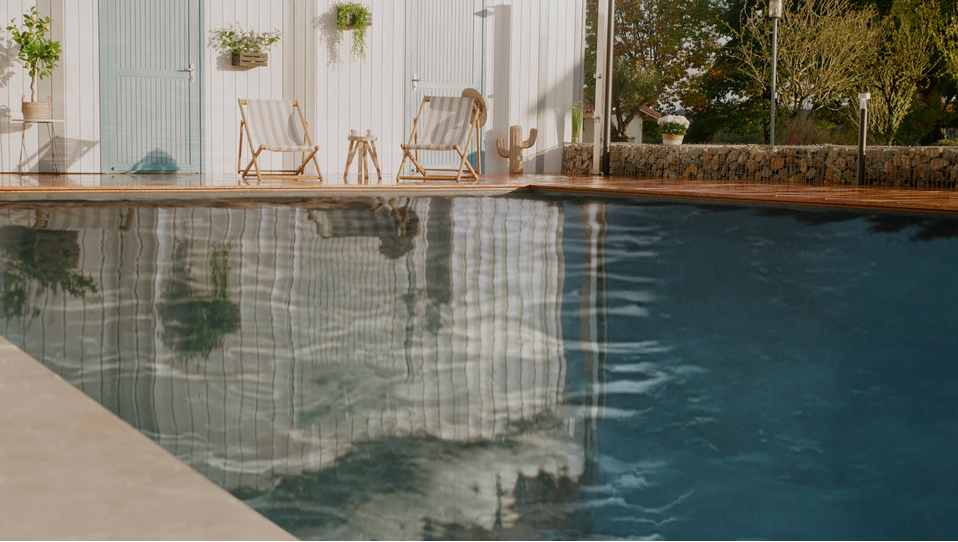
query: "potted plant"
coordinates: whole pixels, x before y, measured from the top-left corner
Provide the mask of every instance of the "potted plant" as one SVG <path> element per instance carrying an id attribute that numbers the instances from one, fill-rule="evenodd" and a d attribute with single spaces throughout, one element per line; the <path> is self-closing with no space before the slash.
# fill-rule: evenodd
<path id="1" fill-rule="evenodd" d="M 270 32 L 256 32 L 252 30 L 244 30 L 236 24 L 213 30 L 211 40 L 217 49 L 230 55 L 232 66 L 253 67 L 268 66 L 268 50 L 281 39 L 281 33 L 275 29 Z"/>
<path id="2" fill-rule="evenodd" d="M 20 46 L 18 57 L 23 62 L 31 78 L 31 98 L 29 102 L 23 97 L 22 113 L 24 119 L 29 120 L 49 119 L 51 115 L 51 105 L 49 101 L 36 102 L 36 80 L 49 77 L 57 66 L 61 49 L 60 42 L 52 40 L 46 36 L 50 30 L 51 18 L 39 16 L 35 6 L 23 15 L 23 23 L 18 26 L 15 18 L 11 20 L 11 25 L 5 29 L 12 33 L 14 42 Z"/>
<path id="3" fill-rule="evenodd" d="M 366 46 L 365 40 L 367 27 L 372 25 L 372 14 L 367 7 L 355 2 L 336 4 L 337 14 L 337 29 L 341 31 L 353 30 L 353 39 L 351 51 L 354 56 L 365 60 Z"/>
<path id="4" fill-rule="evenodd" d="M 681 145 L 690 123 L 686 117 L 681 115 L 667 115 L 658 119 L 658 123 L 661 128 L 663 143 L 665 145 Z"/>
<path id="5" fill-rule="evenodd" d="M 576 102 L 572 108 L 572 143 L 579 143 L 581 134 L 582 122 L 583 122 L 584 106 L 582 102 Z"/>

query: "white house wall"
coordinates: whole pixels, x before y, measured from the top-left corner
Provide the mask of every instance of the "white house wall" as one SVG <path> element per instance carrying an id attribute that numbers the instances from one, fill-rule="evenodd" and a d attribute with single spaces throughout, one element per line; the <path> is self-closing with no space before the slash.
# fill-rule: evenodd
<path id="1" fill-rule="evenodd" d="M 239 98 L 300 99 L 316 143 L 320 145 L 319 162 L 325 176 L 340 179 L 346 164 L 349 129 L 372 129 L 379 136 L 378 149 L 385 178 L 394 176 L 401 160 L 400 143 L 406 140 L 404 93 L 410 84 L 405 74 L 406 2 L 397 0 L 363 0 L 372 8 L 374 23 L 369 30 L 366 62 L 351 57 L 349 38 L 331 30 L 335 20 L 334 0 L 203 0 L 204 51 L 203 56 L 203 171 L 214 175 L 235 174 L 238 158 Z M 486 75 L 483 89 L 492 109 L 484 134 L 487 172 L 508 171 L 508 161 L 496 155 L 496 137 L 508 144 L 509 125 L 522 125 L 524 138 L 532 127 L 539 131 L 535 147 L 525 151 L 527 172 L 560 172 L 561 142 L 569 140 L 571 103 L 581 98 L 584 0 L 488 0 L 486 10 Z M 0 4 L 0 20 L 9 21 L 34 5 L 54 18 L 53 37 L 62 41 L 64 54 L 52 78 L 40 82 L 39 96 L 53 96 L 55 118 L 66 120 L 56 128 L 62 168 L 69 173 L 100 173 L 100 128 L 98 0 L 3 0 Z M 29 92 L 29 80 L 16 61 L 16 48 L 6 31 L 0 31 L 0 171 L 15 171 L 19 162 L 20 142 L 19 125 L 9 121 L 19 116 L 20 96 Z M 271 52 L 268 68 L 242 69 L 231 66 L 227 58 L 207 45 L 211 30 L 235 23 L 260 31 L 279 29 L 284 36 Z M 31 125 L 26 136 L 24 168 L 28 171 L 50 171 L 50 146 L 44 130 Z M 440 20 L 427 22 L 424 28 L 442 25 Z"/>

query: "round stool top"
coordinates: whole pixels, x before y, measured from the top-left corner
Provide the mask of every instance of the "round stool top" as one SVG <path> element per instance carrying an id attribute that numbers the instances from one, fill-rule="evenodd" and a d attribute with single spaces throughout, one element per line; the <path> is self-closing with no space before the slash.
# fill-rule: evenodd
<path id="1" fill-rule="evenodd" d="M 348 135 L 348 141 L 372 142 L 377 140 L 377 136 L 373 135 L 372 136 Z"/>

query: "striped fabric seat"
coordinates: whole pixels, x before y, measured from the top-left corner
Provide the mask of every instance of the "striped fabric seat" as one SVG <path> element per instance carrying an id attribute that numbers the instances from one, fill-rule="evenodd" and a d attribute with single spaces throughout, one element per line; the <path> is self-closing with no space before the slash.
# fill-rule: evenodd
<path id="1" fill-rule="evenodd" d="M 253 169 L 258 182 L 265 178 L 316 179 L 322 180 L 322 174 L 316 157 L 319 147 L 313 143 L 308 131 L 308 127 L 298 101 L 268 100 L 249 100 L 240 98 L 238 103 L 242 120 L 240 124 L 239 143 L 238 171 L 244 179 L 253 175 Z M 264 151 L 284 153 L 302 153 L 298 160 L 299 166 L 294 169 L 273 169 L 269 170 L 261 168 L 260 156 Z M 247 139 L 249 150 L 253 155 L 244 169 L 243 163 L 244 135 Z M 315 165 L 316 175 L 307 175 L 305 169 L 310 161 Z"/>
<path id="2" fill-rule="evenodd" d="M 411 150 L 452 150 L 455 145 L 463 147 L 470 134 L 472 117 L 475 101 L 473 97 L 430 97 L 429 101 L 424 104 L 418 128 L 417 136 L 418 142 L 404 146 Z"/>
<path id="3" fill-rule="evenodd" d="M 314 150 L 316 146 L 304 144 L 305 138 L 304 126 L 293 101 L 275 100 L 247 100 L 247 119 L 251 141 L 253 149 L 265 146 L 265 150 L 279 152 L 308 152 Z"/>

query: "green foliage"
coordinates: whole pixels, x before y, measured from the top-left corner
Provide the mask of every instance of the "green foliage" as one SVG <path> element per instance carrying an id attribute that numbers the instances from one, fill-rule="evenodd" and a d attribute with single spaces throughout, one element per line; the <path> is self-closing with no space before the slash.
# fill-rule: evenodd
<path id="1" fill-rule="evenodd" d="M 584 106 L 582 102 L 576 102 L 572 108 L 572 136 L 574 140 L 578 140 L 581 136 L 581 131 L 584 112 Z"/>
<path id="2" fill-rule="evenodd" d="M 897 142 L 899 129 L 915 100 L 916 92 L 927 83 L 927 79 L 934 66 L 935 38 L 937 26 L 936 8 L 929 3 L 918 0 L 895 0 L 889 14 L 881 21 L 884 38 L 879 45 L 874 65 L 866 72 L 865 87 L 872 91 L 872 98 L 869 109 L 870 120 L 869 129 L 879 143 L 889 145 Z M 857 102 L 849 96 L 850 107 L 853 119 L 858 117 Z"/>
<path id="3" fill-rule="evenodd" d="M 61 50 L 60 42 L 51 40 L 47 37 L 52 21 L 51 17 L 42 17 L 37 11 L 35 6 L 23 15 L 23 23 L 18 26 L 15 18 L 11 20 L 11 25 L 5 28 L 12 33 L 13 41 L 20 46 L 18 57 L 23 63 L 31 78 L 31 101 L 36 101 L 36 92 L 35 87 L 36 81 L 50 76 L 53 69 L 57 67 Z"/>
<path id="4" fill-rule="evenodd" d="M 92 278 L 73 271 L 79 263 L 79 248 L 76 231 L 36 230 L 19 226 L 4 226 L 0 232 L 3 242 L 2 251 L 6 264 L 0 276 L 0 297 L 3 307 L 3 315 L 7 318 L 23 316 L 30 298 L 51 289 L 55 293 L 61 290 L 75 297 L 81 297 L 88 292 L 94 293 L 98 290 Z"/>
<path id="5" fill-rule="evenodd" d="M 166 298 L 159 308 L 159 313 L 164 326 L 163 339 L 172 349 L 189 357 L 197 355 L 207 359 L 214 348 L 222 345 L 226 335 L 237 331 L 240 326 L 239 307 L 228 298 L 229 246 L 214 247 L 210 256 L 210 294 L 203 294 L 195 287 L 191 265 L 188 260 L 190 244 L 178 242 L 174 247 L 172 274 L 166 282 L 164 294 Z"/>
<path id="6" fill-rule="evenodd" d="M 667 122 L 662 124 L 661 129 L 661 133 L 665 134 L 680 135 L 685 135 L 689 129 L 687 127 L 681 124 Z"/>
<path id="7" fill-rule="evenodd" d="M 950 13 L 946 17 L 943 10 L 941 22 L 935 35 L 935 41 L 942 60 L 942 71 L 946 73 L 954 82 L 958 83 L 958 6 Z"/>
<path id="8" fill-rule="evenodd" d="M 640 62 L 621 56 L 614 59 L 612 91 L 612 99 L 614 122 L 613 137 L 625 137 L 630 123 L 640 112 L 640 107 L 654 102 L 665 90 L 662 75 L 653 68 L 644 68 Z"/>
<path id="9" fill-rule="evenodd" d="M 259 33 L 252 30 L 244 30 L 236 23 L 232 26 L 211 30 L 211 43 L 222 52 L 232 54 L 243 52 L 254 53 L 261 53 L 266 52 L 281 39 L 281 33 L 276 29 L 270 32 Z"/>
<path id="10" fill-rule="evenodd" d="M 722 13 L 723 1 L 715 0 L 617 0 L 615 7 L 615 30 L 614 55 L 628 60 L 629 64 L 651 73 L 657 73 L 661 80 L 662 92 L 643 105 L 670 108 L 673 102 L 682 101 L 697 73 L 707 71 L 719 49 L 718 16 Z M 595 88 L 597 23 L 597 0 L 587 0 L 585 68 L 585 102 L 594 105 Z M 614 66 L 613 83 L 618 75 Z"/>
<path id="11" fill-rule="evenodd" d="M 353 55 L 358 58 L 365 59 L 366 55 L 366 37 L 368 18 L 370 13 L 367 7 L 357 3 L 341 3 L 335 5 L 337 12 L 337 29 L 341 31 L 349 30 L 353 30 L 353 38 L 351 51 Z"/>

